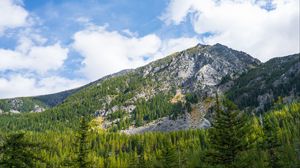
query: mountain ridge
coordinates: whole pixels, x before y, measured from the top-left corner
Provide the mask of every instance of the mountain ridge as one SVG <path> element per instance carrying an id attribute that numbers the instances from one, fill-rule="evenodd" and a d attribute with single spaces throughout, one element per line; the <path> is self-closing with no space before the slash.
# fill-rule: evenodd
<path id="1" fill-rule="evenodd" d="M 19 102 L 26 101 L 30 101 L 34 103 L 32 104 L 28 105 L 33 107 L 37 105 L 38 105 L 45 109 L 53 107 L 63 102 L 66 98 L 82 89 L 83 89 L 92 85 L 108 78 L 116 76 L 125 74 L 131 71 L 134 71 L 134 69 L 126 69 L 115 73 L 107 75 L 97 80 L 76 88 L 55 93 L 43 95 L 33 96 L 23 97 L 19 97 L 6 99 L 2 99 L 3 102 L 3 100 L 14 101 L 21 101 Z M 136 69 L 135 70 L 141 69 L 148 66 L 152 64 L 154 64 L 154 65 L 158 63 L 162 64 L 161 62 L 166 60 L 168 58 L 166 57 L 171 57 L 179 54 L 185 51 L 190 52 L 194 49 L 197 48 L 205 48 L 210 46 L 208 45 L 197 44 L 195 47 L 192 47 L 186 50 L 180 51 L 181 52 L 176 52 L 158 60 L 153 61 L 143 66 Z M 225 46 L 218 43 L 214 45 L 212 45 L 218 48 L 226 48 L 231 49 L 226 46 Z M 21 108 L 16 107 L 12 107 L 11 111 L 12 110 L 23 112 L 24 110 Z M 33 108 L 29 111 L 31 111 L 35 112 L 34 108 Z M 10 106 L 10 103 L 5 103 L 8 104 L 7 106 Z M 260 61 L 256 59 L 257 63 L 258 62 Z M 1 105 L 0 108 L 1 110 Z M 3 110 L 3 105 L 2 108 Z"/>
<path id="2" fill-rule="evenodd" d="M 238 85 L 238 81 L 244 76 L 251 75 L 255 69 L 263 68 L 267 65 L 273 63 L 262 63 L 258 60 L 243 52 L 234 50 L 226 46 L 220 44 L 210 45 L 199 45 L 170 55 L 133 70 L 129 70 L 97 80 L 69 95 L 61 102 L 57 105 L 46 110 L 45 112 L 34 115 L 36 121 L 32 121 L 24 114 L 25 119 L 30 125 L 34 125 L 31 129 L 51 129 L 62 126 L 72 128 L 76 125 L 76 120 L 83 115 L 89 115 L 93 118 L 92 123 L 97 123 L 97 128 L 113 131 L 123 130 L 127 133 L 138 133 L 148 131 L 165 131 L 196 128 L 204 128 L 210 126 L 211 111 L 213 104 L 212 98 L 215 92 L 218 92 L 230 95 L 230 91 Z M 52 125 L 45 124 L 38 127 L 35 126 L 39 121 L 43 121 Z M 243 109 L 250 109 L 247 111 L 251 111 L 257 107 L 239 106 Z M 297 71 L 299 68 L 297 63 L 292 62 Z M 234 98 L 239 96 L 232 96 L 231 99 L 240 105 Z M 279 76 L 284 74 L 287 71 L 280 71 Z M 278 63 L 279 67 L 285 65 L 284 60 L 282 64 Z M 261 75 L 259 72 L 253 75 Z M 23 114 L 18 117 L 22 118 Z"/>

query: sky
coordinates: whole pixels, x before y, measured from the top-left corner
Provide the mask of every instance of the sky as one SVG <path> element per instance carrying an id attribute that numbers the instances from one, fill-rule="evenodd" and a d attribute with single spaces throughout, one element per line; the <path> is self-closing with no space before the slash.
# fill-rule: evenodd
<path id="1" fill-rule="evenodd" d="M 192 47 L 199 43 L 212 45 L 216 43 L 220 43 L 234 49 L 243 51 L 264 62 L 274 57 L 282 56 L 299 53 L 299 0 L 0 0 L 0 98 L 7 98 L 38 95 L 53 93 L 81 86 L 107 75 L 125 69 L 135 68 L 143 65 L 172 53 Z"/>

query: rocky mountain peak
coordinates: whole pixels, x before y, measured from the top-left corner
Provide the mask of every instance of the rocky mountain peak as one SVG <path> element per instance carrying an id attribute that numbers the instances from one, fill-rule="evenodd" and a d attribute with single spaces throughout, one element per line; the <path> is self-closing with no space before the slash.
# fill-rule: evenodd
<path id="1" fill-rule="evenodd" d="M 240 74 L 260 64 L 259 60 L 258 60 L 243 52 L 237 51 L 220 44 L 211 45 L 207 45 L 197 44 L 196 46 L 180 52 L 171 55 L 167 57 L 149 64 L 139 69 L 144 77 L 150 76 L 154 77 L 155 75 L 155 80 L 161 81 L 167 85 L 177 87 L 182 87 L 184 91 L 193 91 L 202 90 L 205 88 L 218 85 L 221 81 L 224 76 L 228 75 L 232 76 L 235 74 Z"/>
<path id="2" fill-rule="evenodd" d="M 165 131 L 172 130 L 209 127 L 212 112 L 211 107 L 214 105 L 212 99 L 216 91 L 225 93 L 230 99 L 235 101 L 243 110 L 245 107 L 263 109 L 267 109 L 263 103 L 270 104 L 277 96 L 285 96 L 286 99 L 294 99 L 294 97 L 299 97 L 299 54 L 278 59 L 274 59 L 264 63 L 243 52 L 232 49 L 222 44 L 208 45 L 199 44 L 191 48 L 178 52 L 139 68 L 130 70 L 125 70 L 115 74 L 109 75 L 89 84 L 79 88 L 55 94 L 23 99 L 22 107 L 18 101 L 11 103 L 7 100 L 0 100 L 0 113 L 4 113 L 9 111 L 18 105 L 20 112 L 43 111 L 38 107 L 50 107 L 55 104 L 55 108 L 50 108 L 43 113 L 48 114 L 57 114 L 62 121 L 67 125 L 71 122 L 75 121 L 77 116 L 81 116 L 84 113 L 94 116 L 97 121 L 97 127 L 112 130 L 124 130 L 128 133 L 135 133 L 149 131 Z M 276 66 L 272 72 L 268 71 Z M 188 107 L 186 103 L 190 103 Z"/>

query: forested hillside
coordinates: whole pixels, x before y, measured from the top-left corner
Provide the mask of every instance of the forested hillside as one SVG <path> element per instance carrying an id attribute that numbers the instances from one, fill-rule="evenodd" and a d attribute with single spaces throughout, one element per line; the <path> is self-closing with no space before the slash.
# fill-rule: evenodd
<path id="1" fill-rule="evenodd" d="M 143 126 L 154 128 L 158 130 L 166 131 L 182 129 L 206 127 L 210 125 L 212 113 L 210 108 L 213 104 L 210 100 L 216 91 L 225 92 L 226 96 L 237 104 L 240 109 L 260 114 L 272 108 L 275 102 L 287 103 L 299 99 L 299 81 L 300 71 L 299 54 L 273 59 L 263 63 L 242 52 L 236 51 L 220 44 L 211 46 L 198 45 L 189 49 L 176 53 L 134 70 L 127 70 L 105 77 L 80 88 L 55 94 L 35 97 L 0 100 L 0 109 L 5 113 L 0 117 L 1 123 L 7 130 L 39 130 L 65 128 L 65 127 L 73 129 L 78 126 L 76 121 L 83 115 L 88 115 L 98 121 L 99 127 L 111 131 L 125 130 L 134 133 L 136 128 Z M 27 114 L 19 115 L 7 114 L 7 112 L 40 112 L 45 111 L 39 114 Z M 169 123 L 173 126 L 165 127 Z"/>
<path id="2" fill-rule="evenodd" d="M 253 109 L 257 113 L 261 113 L 265 111 L 269 110 L 276 101 L 290 102 L 300 97 L 300 55 L 298 54 L 288 56 L 284 57 L 274 58 L 242 75 L 236 80 L 232 88 L 228 91 L 227 96 L 240 106 L 240 108 L 248 108 Z"/>
<path id="3" fill-rule="evenodd" d="M 33 160 L 34 167 L 78 167 L 76 165 L 85 163 L 88 167 L 122 167 L 221 167 L 298 167 L 300 163 L 300 103 L 295 103 L 284 106 L 278 106 L 278 109 L 268 112 L 261 118 L 250 116 L 242 115 L 234 105 L 227 101 L 220 100 L 220 105 L 214 108 L 217 115 L 214 118 L 216 122 L 210 129 L 202 130 L 192 130 L 171 132 L 167 133 L 153 132 L 135 135 L 128 135 L 117 133 L 109 133 L 105 131 L 97 129 L 93 129 L 93 123 L 71 130 L 67 128 L 57 131 L 42 131 L 38 132 L 26 131 L 24 137 L 15 140 L 25 143 L 43 144 L 40 148 L 30 147 L 22 148 L 8 152 L 7 145 L 14 145 L 18 147 L 18 143 L 13 143 L 12 132 L 1 132 L 2 139 L 0 147 L 0 164 L 4 165 L 8 165 L 7 159 L 13 155 L 17 156 L 21 155 L 23 150 L 31 150 L 33 156 L 38 156 L 38 161 L 31 157 L 21 160 L 14 160 L 14 164 L 21 164 L 27 160 L 27 162 Z M 243 121 L 239 127 L 232 125 L 228 121 L 234 122 L 238 120 Z M 239 134 L 226 134 L 225 132 L 236 130 Z M 228 143 L 229 150 L 225 149 L 224 143 Z M 77 160 L 79 156 L 84 156 L 82 161 Z M 231 150 L 235 151 L 233 155 L 229 153 Z M 82 122 L 78 125 L 88 124 Z M 81 137 L 86 137 L 83 142 Z M 231 144 L 228 142 L 236 142 Z M 80 123 L 80 120 L 75 121 Z"/>
<path id="4" fill-rule="evenodd" d="M 45 109 L 49 107 L 44 103 L 43 102 L 30 97 L 25 97 L 21 98 L 3 99 L 1 100 L 0 98 L 0 114 L 3 113 L 8 113 L 6 112 L 14 113 L 33 112 L 41 112 L 45 110 Z"/>
<path id="5" fill-rule="evenodd" d="M 300 17 L 299 12 L 300 0 L 0 0 L 0 168 L 300 168 Z"/>
<path id="6" fill-rule="evenodd" d="M 171 55 L 134 70 L 127 70 L 105 77 L 80 88 L 55 94 L 42 96 L 0 100 L 0 167 L 96 167 L 143 167 L 234 167 L 299 167 L 300 159 L 300 114 L 299 91 L 300 61 L 299 54 L 278 58 L 262 63 L 245 53 L 231 49 L 220 44 L 212 45 L 198 45 L 189 49 Z"/>
<path id="7" fill-rule="evenodd" d="M 40 114 L 27 114 L 20 116 L 2 116 L 8 120 L 12 120 L 21 124 L 13 124 L 4 122 L 2 124 L 7 125 L 7 129 L 18 129 L 18 125 L 23 129 L 30 130 L 50 129 L 60 127 L 74 128 L 76 121 L 81 115 L 86 114 L 103 118 L 102 128 L 115 131 L 126 129 L 132 126 L 137 127 L 142 126 L 157 119 L 169 116 L 172 120 L 182 116 L 187 119 L 186 122 L 187 127 L 193 127 L 189 123 L 195 122 L 200 123 L 205 121 L 203 117 L 194 118 L 188 113 L 192 110 L 200 116 L 204 116 L 209 108 L 200 108 L 200 106 L 210 106 L 202 103 L 207 98 L 211 97 L 218 89 L 218 85 L 225 76 L 229 76 L 236 77 L 252 68 L 256 67 L 260 63 L 258 60 L 243 52 L 237 51 L 220 44 L 211 45 L 199 45 L 183 51 L 172 54 L 166 57 L 134 70 L 126 71 L 113 75 L 110 75 L 81 88 L 70 94 L 70 92 L 64 92 L 57 94 L 39 97 L 40 100 L 50 105 L 57 103 L 56 98 L 62 97 L 63 101 L 56 106 L 47 110 Z M 188 97 L 191 93 L 200 99 L 192 103 L 187 101 Z M 182 98 L 172 102 L 171 99 L 175 99 L 176 95 Z M 27 123 L 31 127 L 25 127 Z M 191 110 L 192 104 L 195 104 Z"/>

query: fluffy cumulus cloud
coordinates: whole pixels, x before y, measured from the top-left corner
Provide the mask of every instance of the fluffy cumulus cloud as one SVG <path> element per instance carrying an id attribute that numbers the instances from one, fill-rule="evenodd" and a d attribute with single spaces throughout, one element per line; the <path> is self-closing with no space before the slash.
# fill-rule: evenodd
<path id="1" fill-rule="evenodd" d="M 7 78 L 1 78 L 0 76 L 0 97 L 3 98 L 19 97 L 37 95 L 47 94 L 57 92 L 64 90 L 81 86 L 84 82 L 85 81 L 79 80 L 72 80 L 65 78 L 57 76 L 53 76 L 44 78 L 40 80 L 37 79 L 33 77 L 28 77 L 16 74 L 12 75 Z"/>
<path id="2" fill-rule="evenodd" d="M 79 52 L 84 58 L 82 71 L 88 78 L 93 80 L 98 78 L 118 71 L 124 69 L 133 68 L 142 65 L 144 62 L 144 56 L 154 55 L 160 47 L 161 41 L 156 35 L 152 34 L 147 35 L 142 37 L 132 37 L 124 35 L 116 31 L 108 31 L 105 27 L 97 26 L 90 26 L 83 30 L 75 33 L 73 46 L 75 50 Z"/>
<path id="3" fill-rule="evenodd" d="M 244 0 L 246 1 L 232 0 L 217 1 L 211 0 L 205 0 L 201 1 L 197 0 L 172 0 L 162 17 L 166 24 L 175 24 L 173 25 L 183 24 L 190 20 L 195 31 L 200 34 L 211 33 L 212 35 L 204 38 L 204 41 L 209 44 L 220 43 L 224 44 L 236 49 L 245 51 L 258 58 L 263 61 L 265 61 L 273 57 L 291 54 L 299 52 L 299 0 L 284 0 L 264 1 Z"/>
<path id="4" fill-rule="evenodd" d="M 17 40 L 17 43 L 15 47 L 7 48 L 0 47 L 0 98 L 6 98 L 20 96 L 24 96 L 37 95 L 60 91 L 82 85 L 85 82 L 81 80 L 72 80 L 59 76 L 53 75 L 55 71 L 57 71 L 63 67 L 64 63 L 68 56 L 69 49 L 61 46 L 59 42 L 51 44 L 47 44 L 47 38 L 45 38 L 38 33 L 36 33 L 36 25 L 30 21 L 30 14 L 22 6 L 21 1 L 13 0 L 0 0 L 0 36 L 4 34 L 6 30 L 18 28 L 11 36 Z"/>
<path id="5" fill-rule="evenodd" d="M 89 26 L 85 29 L 74 34 L 74 39 L 73 48 L 83 56 L 84 58 L 82 63 L 83 65 L 81 72 L 91 80 L 94 80 L 106 75 L 117 72 L 124 69 L 135 68 L 162 57 L 177 51 L 185 49 L 197 44 L 199 39 L 195 38 L 185 38 L 187 37 L 173 39 L 161 40 L 156 34 L 151 34 L 140 37 L 137 36 L 128 30 L 126 32 L 108 31 L 106 27 L 100 26 Z"/>
<path id="6" fill-rule="evenodd" d="M 56 92 L 76 87 L 83 84 L 84 82 L 80 80 L 72 80 L 62 77 L 53 75 L 48 71 L 53 71 L 57 70 L 63 66 L 64 62 L 68 55 L 68 49 L 61 47 L 58 43 L 51 45 L 41 46 L 33 45 L 31 40 L 24 40 L 15 50 L 3 49 L 0 48 L 0 72 L 2 72 L 3 76 L 0 76 L 0 98 L 5 98 L 21 96 L 26 96 L 37 95 Z"/>
<path id="7" fill-rule="evenodd" d="M 6 29 L 11 28 L 15 28 L 26 25 L 27 21 L 28 13 L 25 9 L 13 0 L 1 0 L 0 3 L 0 37 Z"/>
<path id="8" fill-rule="evenodd" d="M 18 50 L 0 49 L 0 59 L 1 57 L 0 66 L 0 71 L 10 70 L 14 71 L 21 70 L 26 70 L 33 71 L 38 73 L 43 74 L 50 70 L 56 70 L 62 66 L 64 62 L 64 61 L 67 57 L 68 51 L 68 49 L 62 47 L 57 43 L 53 45 L 43 46 L 33 46 L 25 50 L 29 50 L 25 53 L 24 50 Z"/>
<path id="9" fill-rule="evenodd" d="M 155 60 L 166 56 L 174 53 L 175 52 L 181 51 L 194 46 L 198 44 L 201 41 L 196 37 L 180 37 L 178 38 L 174 38 L 163 40 L 160 48 L 155 55 L 154 54 L 151 60 Z"/>

